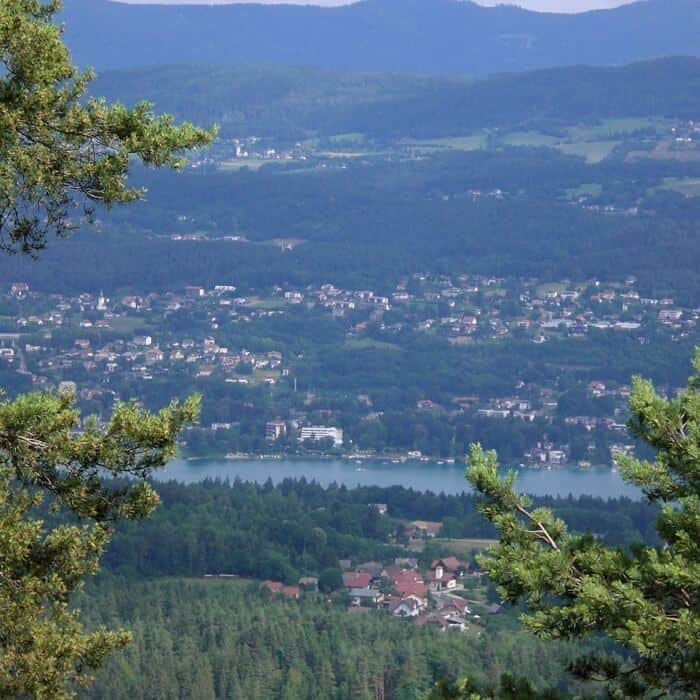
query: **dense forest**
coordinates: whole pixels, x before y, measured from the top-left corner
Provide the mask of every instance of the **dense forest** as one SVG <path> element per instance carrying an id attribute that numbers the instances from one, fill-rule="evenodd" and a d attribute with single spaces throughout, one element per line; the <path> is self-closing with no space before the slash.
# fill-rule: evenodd
<path id="1" fill-rule="evenodd" d="M 419 492 L 402 487 L 368 487 L 349 489 L 343 486 L 324 487 L 305 481 L 286 480 L 280 484 L 225 483 L 212 481 L 188 485 L 171 482 L 157 484 L 163 504 L 148 521 L 122 525 L 104 557 L 105 568 L 114 573 L 128 577 L 182 576 L 227 573 L 259 579 L 272 579 L 294 584 L 303 575 L 320 575 L 325 569 L 337 567 L 339 559 L 388 561 L 405 552 L 404 524 L 413 520 L 441 521 L 445 538 L 480 538 L 492 536 L 493 531 L 476 510 L 476 497 L 467 493 L 457 496 Z M 607 501 L 590 497 L 564 499 L 542 498 L 536 502 L 552 508 L 578 532 L 592 531 L 609 544 L 622 544 L 637 541 L 656 541 L 654 527 L 656 510 L 641 502 L 622 499 Z M 429 547 L 422 556 L 427 561 L 449 550 Z M 387 503 L 388 515 L 380 516 L 370 503 Z"/>
<path id="2" fill-rule="evenodd" d="M 371 557 L 387 563 L 405 554 L 400 523 L 419 518 L 442 521 L 444 537 L 481 537 L 493 534 L 475 510 L 475 496 L 420 493 L 403 487 L 350 489 L 289 480 L 278 485 L 210 482 L 185 486 L 171 481 L 157 485 L 163 502 L 152 518 L 139 524 L 121 525 L 105 559 L 103 572 L 77 600 L 86 625 L 126 626 L 135 634 L 133 643 L 111 659 L 84 698 L 250 698 L 375 698 L 378 687 L 394 699 L 420 698 L 440 678 L 448 680 L 467 675 L 483 685 L 494 686 L 504 669 L 532 679 L 537 687 L 575 688 L 562 668 L 579 646 L 538 641 L 518 626 L 515 610 L 492 618 L 465 634 L 442 633 L 376 612 L 359 615 L 347 611 L 342 595 L 332 603 L 310 593 L 295 601 L 271 597 L 259 587 L 259 579 L 273 577 L 294 584 L 300 575 L 321 574 L 321 582 L 334 580 L 322 572 L 346 557 L 357 563 Z M 538 499 L 539 504 L 551 507 L 578 531 L 591 531 L 611 544 L 625 545 L 635 541 L 655 541 L 654 524 L 657 511 L 640 501 L 585 498 Z M 425 567 L 431 559 L 451 551 L 449 540 L 442 539 L 416 554 Z M 382 517 L 367 503 L 386 502 L 389 512 Z M 238 574 L 243 578 L 202 578 L 206 572 Z"/>
<path id="3" fill-rule="evenodd" d="M 282 600 L 265 596 L 257 586 L 238 582 L 165 580 L 142 583 L 108 577 L 91 587 L 80 603 L 86 624 L 123 624 L 133 631 L 134 641 L 121 653 L 115 655 L 98 675 L 95 685 L 78 696 L 98 700 L 157 700 L 164 698 L 191 700 L 279 698 L 285 700 L 374 700 L 379 696 L 396 700 L 419 700 L 440 678 L 449 680 L 468 675 L 486 686 L 495 686 L 504 668 L 536 678 L 535 687 L 573 687 L 560 668 L 572 657 L 574 645 L 544 643 L 523 632 L 516 621 L 504 615 L 494 622 L 488 633 L 477 636 L 437 632 L 377 613 L 358 615 L 316 599 Z"/>

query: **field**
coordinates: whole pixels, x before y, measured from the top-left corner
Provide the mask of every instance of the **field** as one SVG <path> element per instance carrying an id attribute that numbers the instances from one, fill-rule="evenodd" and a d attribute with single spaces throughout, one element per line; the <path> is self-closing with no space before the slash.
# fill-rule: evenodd
<path id="1" fill-rule="evenodd" d="M 498 540 L 492 539 L 467 538 L 459 539 L 435 538 L 432 542 L 443 546 L 447 548 L 456 555 L 466 556 L 476 552 L 482 551 L 493 545 L 497 544 Z M 424 547 L 425 541 L 418 541 L 410 544 L 409 549 L 416 551 L 421 551 Z"/>
<path id="2" fill-rule="evenodd" d="M 232 160 L 222 161 L 219 165 L 219 169 L 226 172 L 232 172 L 247 168 L 251 170 L 259 170 L 262 166 L 270 163 L 271 161 L 263 159 L 245 158 Z"/>
<path id="3" fill-rule="evenodd" d="M 127 316 L 121 316 L 121 317 L 110 319 L 110 325 L 112 330 L 119 333 L 124 334 L 134 333 L 138 329 L 144 330 L 144 323 L 143 319 Z"/>
<path id="4" fill-rule="evenodd" d="M 373 339 L 368 337 L 363 337 L 361 338 L 354 338 L 347 340 L 344 344 L 346 348 L 356 350 L 376 349 L 389 350 L 397 350 L 401 349 L 398 345 Z"/>
<path id="5" fill-rule="evenodd" d="M 700 196 L 700 178 L 664 178 L 662 189 L 672 190 L 680 193 L 688 197 L 695 197 Z"/>
<path id="6" fill-rule="evenodd" d="M 257 309 L 268 310 L 278 310 L 286 307 L 287 303 L 284 299 L 276 298 L 269 298 L 249 297 L 248 300 L 250 306 Z"/>
<path id="7" fill-rule="evenodd" d="M 534 147 L 555 146 L 561 142 L 560 138 L 535 131 L 528 131 L 524 132 L 515 132 L 508 134 L 501 139 L 501 143 L 511 146 L 522 147 Z"/>
<path id="8" fill-rule="evenodd" d="M 668 132 L 671 122 L 658 117 L 643 117 L 603 120 L 599 124 L 570 126 L 562 131 L 561 136 L 554 135 L 534 130 L 512 132 L 494 136 L 491 144 L 508 147 L 544 147 L 555 148 L 566 154 L 584 157 L 588 163 L 597 163 L 605 159 L 620 142 L 638 132 L 652 129 L 658 136 Z M 486 129 L 470 134 L 446 138 L 424 139 L 403 139 L 396 144 L 400 147 L 408 147 L 419 153 L 441 150 L 461 150 L 468 151 L 489 148 L 489 133 Z"/>
<path id="9" fill-rule="evenodd" d="M 602 141 L 589 141 L 569 143 L 562 143 L 558 145 L 558 149 L 564 154 L 584 157 L 588 163 L 597 163 L 605 159 L 619 143 L 619 141 L 607 140 Z"/>
<path id="10" fill-rule="evenodd" d="M 486 148 L 488 140 L 487 134 L 484 130 L 476 133 L 460 136 L 421 140 L 405 138 L 398 142 L 398 145 L 412 148 L 418 151 L 425 152 L 439 150 L 455 150 L 472 151 Z"/>

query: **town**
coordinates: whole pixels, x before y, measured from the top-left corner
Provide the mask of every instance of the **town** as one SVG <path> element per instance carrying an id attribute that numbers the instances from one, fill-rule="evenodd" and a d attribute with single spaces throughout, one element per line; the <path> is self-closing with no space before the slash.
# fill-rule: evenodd
<path id="1" fill-rule="evenodd" d="M 700 309 L 684 307 L 673 299 L 640 295 L 635 280 L 543 283 L 535 279 L 513 279 L 464 274 L 456 277 L 416 272 L 391 290 L 341 289 L 329 283 L 316 287 L 240 291 L 229 281 L 209 289 L 195 285 L 163 293 L 66 295 L 34 291 L 23 281 L 11 282 L 2 298 L 0 367 L 7 390 L 32 388 L 75 392 L 83 411 L 104 418 L 116 402 L 139 396 L 142 401 L 167 399 L 179 387 L 206 395 L 202 422 L 185 433 L 184 449 L 191 455 L 290 454 L 329 454 L 360 459 L 379 455 L 399 459 L 461 458 L 458 421 L 465 419 L 498 426 L 512 438 L 515 430 L 525 436 L 515 441 L 520 451 L 507 455 L 511 463 L 535 466 L 614 464 L 614 454 L 633 450 L 625 425 L 630 384 L 602 371 L 571 384 L 555 372 L 535 378 L 515 375 L 508 392 L 494 393 L 485 388 L 465 394 L 458 387 L 426 386 L 387 410 L 385 398 L 373 394 L 373 384 L 380 388 L 382 368 L 363 365 L 363 375 L 348 387 L 343 368 L 332 365 L 340 357 L 370 357 L 391 363 L 411 352 L 431 353 L 433 367 L 445 351 L 464 358 L 478 352 L 516 346 L 527 352 L 546 352 L 561 342 L 595 356 L 601 348 L 623 342 L 642 349 L 663 339 L 668 347 L 695 343 Z M 450 450 L 436 444 L 376 438 L 378 424 L 398 411 L 454 426 Z M 673 396 L 677 388 L 669 385 L 663 391 Z"/>

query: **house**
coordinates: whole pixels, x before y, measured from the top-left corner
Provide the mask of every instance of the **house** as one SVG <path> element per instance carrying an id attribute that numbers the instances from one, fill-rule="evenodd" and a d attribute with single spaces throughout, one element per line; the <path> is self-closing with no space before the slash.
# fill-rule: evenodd
<path id="1" fill-rule="evenodd" d="M 122 305 L 135 310 L 142 308 L 144 301 L 142 297 L 136 296 L 126 296 L 122 298 Z"/>
<path id="2" fill-rule="evenodd" d="M 389 606 L 389 610 L 392 615 L 396 617 L 411 618 L 418 617 L 421 611 L 427 607 L 427 602 L 423 599 L 411 595 L 395 601 Z"/>
<path id="3" fill-rule="evenodd" d="M 16 282 L 11 284 L 10 291 L 11 295 L 17 298 L 22 298 L 26 296 L 29 292 L 29 285 L 24 282 Z"/>
<path id="4" fill-rule="evenodd" d="M 280 592 L 283 587 L 283 583 L 269 580 L 263 582 L 262 586 L 268 590 L 272 593 L 276 593 Z"/>
<path id="5" fill-rule="evenodd" d="M 429 567 L 431 572 L 430 581 L 431 588 L 437 591 L 454 589 L 457 585 L 459 579 L 463 577 L 469 566 L 452 556 L 433 561 Z"/>
<path id="6" fill-rule="evenodd" d="M 282 437 L 286 434 L 286 424 L 280 420 L 276 420 L 274 421 L 270 421 L 266 423 L 265 434 L 265 439 L 268 441 L 274 441 Z"/>
<path id="7" fill-rule="evenodd" d="M 361 588 L 369 588 L 372 578 L 371 574 L 364 572 L 347 572 L 342 575 L 344 588 L 354 589 Z"/>
<path id="8" fill-rule="evenodd" d="M 377 511 L 379 515 L 385 515 L 388 511 L 388 507 L 386 503 L 369 503 L 368 507 Z"/>
<path id="9" fill-rule="evenodd" d="M 318 592 L 318 578 L 314 577 L 301 577 L 298 582 L 300 589 L 305 592 Z"/>
<path id="10" fill-rule="evenodd" d="M 419 598 L 424 598 L 427 592 L 428 588 L 424 581 L 422 576 L 418 571 L 411 569 L 400 569 L 397 567 L 387 567 L 383 572 L 385 576 L 390 582 L 395 591 L 402 597 L 411 596 L 415 596 Z"/>
<path id="11" fill-rule="evenodd" d="M 457 584 L 457 580 L 453 574 L 444 570 L 439 564 L 431 573 L 430 586 L 431 589 L 436 591 L 449 590 L 456 588 Z"/>
<path id="12" fill-rule="evenodd" d="M 460 616 L 449 613 L 444 614 L 440 611 L 426 615 L 422 615 L 417 618 L 416 622 L 419 626 L 428 625 L 434 626 L 443 631 L 450 629 L 456 629 L 463 632 L 466 628 L 465 620 Z"/>
<path id="13" fill-rule="evenodd" d="M 428 615 L 421 615 L 416 618 L 416 625 L 421 627 L 427 625 L 435 626 L 442 631 L 446 631 L 447 627 L 447 624 L 439 615 L 432 614 Z"/>
<path id="14" fill-rule="evenodd" d="M 334 447 L 340 447 L 343 443 L 343 430 L 337 427 L 315 426 L 308 426 L 301 429 L 299 440 L 302 441 L 310 440 L 316 442 L 325 439 L 330 438 L 333 442 Z"/>
<path id="15" fill-rule="evenodd" d="M 410 540 L 423 539 L 428 539 L 435 538 L 439 533 L 442 528 L 442 523 L 438 522 L 420 521 L 413 521 L 407 525 L 407 534 Z"/>
<path id="16" fill-rule="evenodd" d="M 370 575 L 373 580 L 381 578 L 384 569 L 384 565 L 380 562 L 370 561 L 357 565 L 356 570 L 359 572 L 371 574 Z"/>
<path id="17" fill-rule="evenodd" d="M 467 601 L 461 597 L 450 595 L 442 595 L 437 600 L 439 609 L 447 613 L 452 613 L 462 615 L 468 614 L 471 612 Z"/>
<path id="18" fill-rule="evenodd" d="M 350 588 L 350 596 L 352 601 L 351 605 L 357 607 L 364 606 L 378 606 L 382 601 L 384 596 L 382 592 L 375 589 L 363 588 Z"/>
<path id="19" fill-rule="evenodd" d="M 301 594 L 301 590 L 299 586 L 286 586 L 280 582 L 268 580 L 263 582 L 262 586 L 268 590 L 273 594 L 280 594 L 288 597 L 298 599 Z"/>

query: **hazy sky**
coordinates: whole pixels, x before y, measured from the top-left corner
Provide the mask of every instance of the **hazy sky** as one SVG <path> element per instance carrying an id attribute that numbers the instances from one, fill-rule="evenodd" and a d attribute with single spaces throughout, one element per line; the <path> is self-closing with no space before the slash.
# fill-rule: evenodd
<path id="1" fill-rule="evenodd" d="M 629 3 L 635 0 L 509 0 L 508 4 L 514 4 L 534 10 L 543 11 L 568 12 L 577 12 L 594 9 L 610 8 Z M 150 4 L 156 2 L 163 4 L 229 4 L 234 0 L 120 0 L 118 1 L 139 4 Z M 327 6 L 349 4 L 347 0 L 238 0 L 242 1 L 255 1 L 270 4 L 280 1 L 296 4 L 310 4 Z M 503 4 L 503 0 L 476 0 L 481 5 L 492 5 Z"/>

